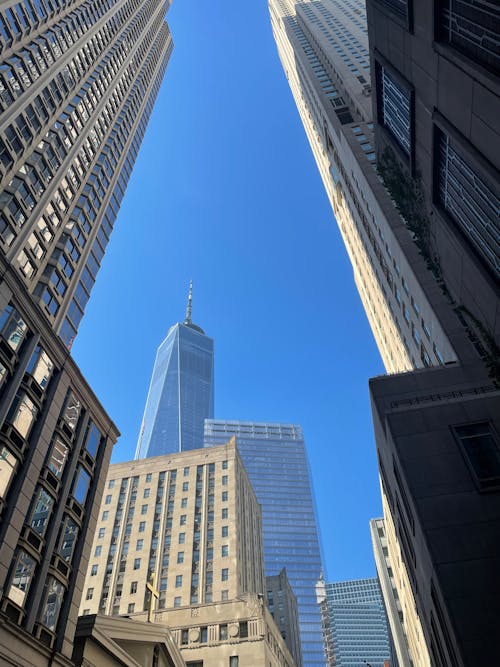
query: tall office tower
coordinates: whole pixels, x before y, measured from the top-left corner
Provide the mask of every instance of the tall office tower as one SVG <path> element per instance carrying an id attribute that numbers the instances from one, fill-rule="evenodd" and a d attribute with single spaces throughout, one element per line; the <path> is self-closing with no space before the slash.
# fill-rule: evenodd
<path id="1" fill-rule="evenodd" d="M 389 635 L 385 611 L 378 580 L 374 578 L 330 583 L 326 583 L 326 605 L 332 638 L 334 658 L 336 667 L 361 667 L 367 663 L 375 667 L 384 667 L 390 663 L 392 666 Z"/>
<path id="2" fill-rule="evenodd" d="M 352 265 L 355 282 L 386 369 L 390 372 L 401 371 L 454 361 L 456 354 L 435 312 L 435 305 L 423 288 L 415 272 L 415 262 L 425 266 L 425 262 L 413 245 L 412 236 L 403 224 L 376 172 L 371 102 L 371 81 L 364 0 L 298 0 L 269 0 L 271 22 L 279 55 Z"/>
<path id="3" fill-rule="evenodd" d="M 172 48 L 170 33 L 164 19 L 168 3 L 163 0 L 73 1 L 25 0 L 17 3 L 3 3 L 0 13 L 0 243 L 2 253 L 24 283 L 24 288 L 41 307 L 52 327 L 70 349 L 75 336 L 104 254 L 115 220 Z"/>
<path id="4" fill-rule="evenodd" d="M 260 667 L 284 665 L 294 667 L 293 660 L 270 614 L 264 607 L 265 585 L 263 563 L 261 511 L 234 441 L 209 450 L 202 449 L 116 464 L 109 467 L 107 484 L 92 548 L 92 557 L 85 581 L 81 610 L 83 614 L 126 614 L 136 620 L 148 620 L 167 625 L 188 664 L 216 667 L 226 665 L 250 664 Z"/>
<path id="5" fill-rule="evenodd" d="M 214 359 L 214 343 L 201 328 L 192 322 L 192 282 L 189 291 L 186 316 L 183 322 L 174 324 L 169 330 L 165 339 L 158 348 L 135 455 L 136 459 L 201 448 L 203 445 L 204 419 L 213 417 L 214 401 L 213 371 Z"/>
<path id="6" fill-rule="evenodd" d="M 262 510 L 263 524 L 264 561 L 266 576 L 277 575 L 286 566 L 287 575 L 298 604 L 303 666 L 324 665 L 321 620 L 315 589 L 323 569 L 313 493 L 305 444 L 301 427 L 295 425 L 215 420 L 205 420 L 205 447 L 220 444 L 235 435 L 237 446 Z"/>
<path id="7" fill-rule="evenodd" d="M 292 589 L 286 571 L 285 567 L 278 574 L 266 577 L 266 587 L 267 605 L 288 647 L 297 666 L 302 664 L 299 623 L 297 601 Z"/>
<path id="8" fill-rule="evenodd" d="M 395 575 L 389 560 L 387 538 L 384 521 L 381 517 L 380 519 L 370 519 L 370 529 L 375 561 L 379 583 L 386 610 L 393 650 L 397 660 L 398 667 L 412 667 L 408 647 L 408 642 L 404 625 L 404 615 L 395 580 Z"/>

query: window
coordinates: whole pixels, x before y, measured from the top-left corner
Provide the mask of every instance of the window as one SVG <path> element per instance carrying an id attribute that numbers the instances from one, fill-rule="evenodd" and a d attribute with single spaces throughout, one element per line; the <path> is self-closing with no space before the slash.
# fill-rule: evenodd
<path id="1" fill-rule="evenodd" d="M 437 202 L 472 244 L 486 263 L 494 272 L 497 277 L 500 272 L 500 252 L 498 242 L 498 212 L 500 205 L 500 192 L 494 182 L 484 177 L 457 143 L 441 130 L 436 129 L 436 178 L 437 183 L 436 194 Z"/>
<path id="2" fill-rule="evenodd" d="M 98 534 L 98 538 L 103 538 L 105 534 L 105 528 L 100 528 Z"/>
<path id="3" fill-rule="evenodd" d="M 145 499 L 150 497 L 150 488 L 146 488 L 144 489 L 143 498 L 145 498 Z"/>
<path id="4" fill-rule="evenodd" d="M 143 549 L 143 545 L 144 541 L 143 539 L 138 539 L 136 543 L 136 551 L 139 551 Z"/>
<path id="5" fill-rule="evenodd" d="M 228 493 L 227 491 L 223 491 L 222 494 L 222 502 L 224 502 L 228 501 Z"/>
<path id="6" fill-rule="evenodd" d="M 98 566 L 97 564 L 93 564 L 91 568 L 91 576 L 96 576 L 98 572 Z"/>
<path id="7" fill-rule="evenodd" d="M 95 459 L 97 454 L 98 449 L 101 442 L 101 435 L 95 424 L 89 421 L 85 442 L 85 448 L 90 455 Z"/>
<path id="8" fill-rule="evenodd" d="M 186 508 L 187 506 L 187 498 L 182 498 L 181 501 L 181 508 Z"/>
<path id="9" fill-rule="evenodd" d="M 103 546 L 100 545 L 96 546 L 94 556 L 97 557 L 101 556 L 102 548 L 102 547 Z"/>
<path id="10" fill-rule="evenodd" d="M 184 562 L 184 553 L 183 551 L 179 551 L 177 555 L 177 563 L 179 564 Z"/>
<path id="11" fill-rule="evenodd" d="M 498 437 L 489 421 L 453 427 L 453 431 L 461 446 L 467 462 L 472 471 L 477 484 L 482 489 L 497 488 L 500 484 L 500 450 Z"/>
<path id="12" fill-rule="evenodd" d="M 239 634 L 240 638 L 247 638 L 248 636 L 248 622 L 246 621 L 240 621 L 239 626 Z"/>
<path id="13" fill-rule="evenodd" d="M 222 557 L 226 557 L 229 556 L 229 546 L 227 545 L 222 545 L 221 550 L 221 555 Z"/>
<path id="14" fill-rule="evenodd" d="M 189 641 L 189 630 L 187 629 L 182 629 L 181 632 L 181 645 L 187 645 Z"/>
<path id="15" fill-rule="evenodd" d="M 109 480 L 108 485 L 108 489 L 110 489 L 114 488 L 115 482 L 115 480 L 113 479 L 111 480 Z"/>
<path id="16" fill-rule="evenodd" d="M 228 526 L 222 526 L 222 537 L 228 537 Z"/>
<path id="17" fill-rule="evenodd" d="M 227 624 L 220 624 L 219 627 L 219 640 L 227 640 L 228 634 L 228 628 Z"/>
<path id="18" fill-rule="evenodd" d="M 485 1 L 473 3 L 454 2 L 438 0 L 437 35 L 439 40 L 445 42 L 491 71 L 496 74 L 500 68 L 500 52 L 498 46 L 498 5 L 494 3 L 495 8 Z"/>
<path id="19" fill-rule="evenodd" d="M 227 475 L 223 475 L 222 478 L 222 485 L 227 485 L 228 483 L 228 477 Z"/>
<path id="20" fill-rule="evenodd" d="M 5 446 L 0 446 L 0 498 L 5 498 L 12 479 L 18 464 L 18 461 Z"/>
<path id="21" fill-rule="evenodd" d="M 94 588 L 88 588 L 86 596 L 86 600 L 90 600 L 93 598 Z"/>
<path id="22" fill-rule="evenodd" d="M 38 487 L 36 493 L 34 502 L 31 509 L 31 515 L 30 524 L 32 529 L 41 536 L 43 537 L 47 528 L 52 509 L 55 500 L 47 493 L 43 487 Z"/>
<path id="23" fill-rule="evenodd" d="M 146 478 L 146 483 L 150 483 L 152 480 L 152 473 L 147 473 Z"/>
<path id="24" fill-rule="evenodd" d="M 223 470 L 227 470 L 228 468 L 228 462 L 229 461 L 226 460 L 222 461 L 222 468 Z"/>
<path id="25" fill-rule="evenodd" d="M 187 515 L 181 515 L 180 518 L 180 525 L 186 525 Z"/>
<path id="26" fill-rule="evenodd" d="M 138 583 L 137 581 L 132 581 L 131 583 L 130 590 L 130 594 L 134 594 L 137 593 Z"/>
<path id="27" fill-rule="evenodd" d="M 53 631 L 55 631 L 64 596 L 65 590 L 64 586 L 55 577 L 49 577 L 45 589 L 45 601 L 40 620 L 43 625 Z"/>
<path id="28" fill-rule="evenodd" d="M 77 502 L 78 502 L 83 506 L 85 502 L 86 497 L 90 483 L 90 476 L 82 466 L 79 466 L 76 473 L 73 486 L 73 496 Z"/>
<path id="29" fill-rule="evenodd" d="M 186 476 L 190 475 L 189 474 L 189 467 L 184 467 L 183 471 L 183 475 Z"/>
<path id="30" fill-rule="evenodd" d="M 229 591 L 226 589 L 225 589 L 221 591 L 221 600 L 223 601 L 227 601 L 229 597 Z"/>
<path id="31" fill-rule="evenodd" d="M 127 613 L 134 613 L 135 607 L 135 603 L 130 603 L 128 604 Z"/>
<path id="32" fill-rule="evenodd" d="M 112 495 L 111 494 L 107 494 L 105 498 L 105 504 L 107 505 L 111 504 L 112 499 Z"/>
<path id="33" fill-rule="evenodd" d="M 223 508 L 222 511 L 222 519 L 228 519 L 228 508 Z"/>
<path id="34" fill-rule="evenodd" d="M 182 490 L 183 492 L 187 492 L 189 489 L 189 482 L 183 482 L 182 486 Z"/>
<path id="35" fill-rule="evenodd" d="M 103 511 L 101 520 L 108 520 L 109 516 L 109 511 L 105 510 L 107 511 Z"/>
<path id="36" fill-rule="evenodd" d="M 184 533 L 179 533 L 179 537 L 178 540 L 179 544 L 184 544 L 185 542 L 185 533 L 183 532 Z"/>
<path id="37" fill-rule="evenodd" d="M 409 157 L 412 149 L 413 111 L 412 91 L 408 86 L 404 86 L 401 78 L 396 76 L 382 65 L 376 61 L 377 112 L 379 123 L 390 133 L 404 153 Z"/>
<path id="38" fill-rule="evenodd" d="M 40 346 L 37 346 L 30 360 L 26 369 L 26 372 L 30 374 L 42 389 L 46 388 L 51 377 L 54 366 L 47 354 Z"/>
<path id="39" fill-rule="evenodd" d="M 180 607 L 181 605 L 181 598 L 182 597 L 178 596 L 174 598 L 174 608 Z"/>
<path id="40" fill-rule="evenodd" d="M 221 571 L 221 580 L 224 581 L 228 581 L 229 577 L 229 569 L 227 568 L 223 568 Z"/>
<path id="41" fill-rule="evenodd" d="M 10 408 L 6 419 L 16 430 L 23 438 L 27 438 L 29 434 L 38 412 L 32 400 L 28 397 L 26 393 L 21 391 L 17 393 L 15 398 Z"/>
<path id="42" fill-rule="evenodd" d="M 175 583 L 175 587 L 177 588 L 182 587 L 182 575 L 177 575 L 176 578 Z"/>
<path id="43" fill-rule="evenodd" d="M 202 626 L 200 629 L 200 642 L 202 643 L 206 643 L 208 640 L 208 627 L 206 626 Z"/>
<path id="44" fill-rule="evenodd" d="M 147 514 L 148 509 L 148 505 L 146 504 L 145 504 L 141 506 L 141 515 L 143 515 Z"/>
<path id="45" fill-rule="evenodd" d="M 135 558 L 134 560 L 133 569 L 136 570 L 140 569 L 141 563 L 141 559 L 139 558 Z"/>

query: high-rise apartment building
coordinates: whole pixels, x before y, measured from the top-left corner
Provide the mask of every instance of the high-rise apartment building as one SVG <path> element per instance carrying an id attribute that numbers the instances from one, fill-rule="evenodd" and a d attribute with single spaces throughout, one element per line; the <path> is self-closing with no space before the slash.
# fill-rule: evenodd
<path id="1" fill-rule="evenodd" d="M 25 0 L 17 3 L 4 3 L 0 12 L 0 246 L 7 261 L 21 278 L 24 288 L 41 307 L 51 325 L 69 349 L 74 339 L 103 257 L 172 48 L 172 40 L 164 17 L 168 4 L 163 0 L 78 1 Z"/>
<path id="2" fill-rule="evenodd" d="M 361 667 L 369 663 L 372 667 L 384 667 L 389 664 L 396 664 L 391 661 L 391 647 L 384 605 L 378 581 L 374 578 L 338 582 L 325 584 L 326 598 L 325 612 L 328 616 L 328 622 L 332 640 L 335 667 Z"/>
<path id="3" fill-rule="evenodd" d="M 271 20 L 279 52 L 353 266 L 354 277 L 386 369 L 390 372 L 417 370 L 414 374 L 376 379 L 370 382 L 381 480 L 388 559 L 398 595 L 409 656 L 414 666 L 488 664 L 500 650 L 494 629 L 500 619 L 497 597 L 490 586 L 500 554 L 489 546 L 488 536 L 498 531 L 496 494 L 484 494 L 498 480 L 499 344 L 500 305 L 498 283 L 499 132 L 495 114 L 499 104 L 498 71 L 498 8 L 486 3 L 467 4 L 424 1 L 369 0 L 370 55 L 366 38 L 366 19 L 362 2 L 270 0 Z M 356 81 L 374 96 L 373 114 L 351 94 Z M 352 24 L 364 32 L 362 40 Z"/>
<path id="4" fill-rule="evenodd" d="M 214 346 L 213 339 L 207 336 L 201 328 L 192 322 L 192 284 L 190 284 L 186 316 L 183 322 L 174 324 L 169 330 L 165 339 L 158 348 L 137 446 L 135 458 L 138 459 L 201 448 L 203 444 L 204 420 L 213 417 L 214 401 Z"/>
<path id="5" fill-rule="evenodd" d="M 313 492 L 302 428 L 296 425 L 267 423 L 212 420 L 206 420 L 205 425 L 205 446 L 218 445 L 235 435 L 238 449 L 262 510 L 265 575 L 276 575 L 285 567 L 290 584 L 297 599 L 303 664 L 307 667 L 324 664 L 321 618 L 316 599 L 316 585 L 322 574 L 322 562 L 318 527 L 316 518 Z"/>
<path id="6" fill-rule="evenodd" d="M 25 0 L 3 3 L 0 8 L 0 366 L 0 641 L 0 663 L 28 666 L 70 665 L 81 590 L 81 576 L 86 570 L 93 531 L 111 450 L 119 433 L 68 354 L 90 295 L 173 43 L 164 20 L 166 5 L 162 2 Z"/>

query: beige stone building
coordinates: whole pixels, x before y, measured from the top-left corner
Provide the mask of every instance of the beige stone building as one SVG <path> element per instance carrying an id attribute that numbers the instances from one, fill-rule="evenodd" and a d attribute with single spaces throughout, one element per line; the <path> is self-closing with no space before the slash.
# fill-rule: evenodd
<path id="1" fill-rule="evenodd" d="M 80 613 L 131 614 L 148 609 L 150 595 L 147 584 L 153 580 L 158 590 L 157 609 L 166 609 L 234 599 L 246 591 L 263 594 L 265 587 L 263 565 L 260 509 L 233 440 L 222 446 L 112 465 L 109 470 L 86 578 Z"/>

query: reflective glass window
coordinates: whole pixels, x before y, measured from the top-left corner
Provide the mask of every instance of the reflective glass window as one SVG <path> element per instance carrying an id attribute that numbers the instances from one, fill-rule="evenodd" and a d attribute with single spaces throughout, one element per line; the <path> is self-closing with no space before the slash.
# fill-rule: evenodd
<path id="1" fill-rule="evenodd" d="M 67 562 L 71 562 L 79 531 L 77 524 L 69 516 L 65 516 L 59 539 L 59 546 L 58 551 L 62 558 Z"/>
<path id="2" fill-rule="evenodd" d="M 75 499 L 82 505 L 84 505 L 86 497 L 90 483 L 90 476 L 86 470 L 81 466 L 79 466 L 76 473 L 75 480 L 73 488 L 73 495 Z"/>
<path id="3" fill-rule="evenodd" d="M 60 437 L 56 435 L 52 445 L 47 462 L 49 469 L 59 478 L 61 477 L 67 461 L 69 449 Z"/>
<path id="4" fill-rule="evenodd" d="M 26 371 L 28 373 L 32 376 L 42 389 L 46 389 L 54 368 L 53 363 L 41 346 L 37 346 L 28 364 Z"/>
<path id="5" fill-rule="evenodd" d="M 73 432 L 76 428 L 79 420 L 81 409 L 81 403 L 72 391 L 70 391 L 67 398 L 65 406 L 63 411 L 62 418 Z"/>
<path id="6" fill-rule="evenodd" d="M 5 498 L 18 464 L 18 460 L 15 457 L 5 446 L 0 446 L 0 498 Z"/>
<path id="7" fill-rule="evenodd" d="M 13 576 L 10 585 L 7 596 L 14 602 L 20 606 L 24 606 L 34 574 L 36 564 L 33 558 L 23 550 L 19 550 L 16 558 Z"/>
<path id="8" fill-rule="evenodd" d="M 88 453 L 95 459 L 97 452 L 101 439 L 101 435 L 98 429 L 93 422 L 89 422 L 85 443 L 85 447 Z"/>
<path id="9" fill-rule="evenodd" d="M 64 596 L 65 589 L 61 582 L 53 577 L 49 577 L 46 587 L 46 594 L 45 601 L 41 617 L 41 623 L 50 630 L 55 631 Z"/>
<path id="10" fill-rule="evenodd" d="M 11 407 L 7 416 L 7 420 L 11 423 L 23 438 L 27 438 L 37 415 L 37 409 L 34 404 L 25 392 L 18 392 Z"/>
<path id="11" fill-rule="evenodd" d="M 30 524 L 33 530 L 43 537 L 46 531 L 54 503 L 54 499 L 43 487 L 39 487 L 36 492 L 32 510 Z"/>

